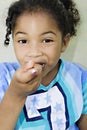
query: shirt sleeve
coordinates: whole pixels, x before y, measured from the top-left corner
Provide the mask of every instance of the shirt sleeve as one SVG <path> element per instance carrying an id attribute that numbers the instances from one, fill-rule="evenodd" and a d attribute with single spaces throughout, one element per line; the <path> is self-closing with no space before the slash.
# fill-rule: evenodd
<path id="1" fill-rule="evenodd" d="M 83 83 L 82 91 L 83 97 L 83 109 L 82 114 L 87 114 L 87 71 L 84 72 L 82 78 L 83 76 L 83 81 L 82 79 Z"/>
<path id="2" fill-rule="evenodd" d="M 87 114 L 87 79 L 85 83 L 83 86 L 83 109 L 82 114 Z"/>
<path id="3" fill-rule="evenodd" d="M 7 73 L 7 72 L 3 63 L 0 63 L 0 103 L 6 91 L 8 86 Z"/>
<path id="4" fill-rule="evenodd" d="M 0 63 L 0 102 L 1 102 L 6 91 L 9 86 L 13 75 L 15 71 L 18 67 L 19 66 L 15 63 L 8 63 L 4 62 L 6 63 Z"/>

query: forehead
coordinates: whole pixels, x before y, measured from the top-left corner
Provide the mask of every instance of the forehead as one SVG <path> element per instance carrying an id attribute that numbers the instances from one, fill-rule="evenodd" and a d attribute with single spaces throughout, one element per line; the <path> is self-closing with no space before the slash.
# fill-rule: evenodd
<path id="1" fill-rule="evenodd" d="M 27 11 L 25 12 L 18 17 L 16 21 L 16 24 L 18 24 L 18 23 L 23 21 L 32 20 L 36 21 L 39 20 L 37 21 L 41 20 L 41 22 L 44 21 L 49 22 L 49 24 L 52 23 L 56 24 L 54 25 L 57 26 L 57 21 L 54 19 L 53 14 L 52 16 L 49 12 L 43 11 L 29 12 Z"/>
<path id="2" fill-rule="evenodd" d="M 56 29 L 58 26 L 56 20 L 54 19 L 52 15 L 46 12 L 40 11 L 42 12 L 34 12 L 28 13 L 30 12 L 25 12 L 17 18 L 16 25 L 15 23 L 16 27 L 23 25 L 29 25 L 30 24 L 34 26 L 34 24 L 37 24 L 37 26 L 43 26 L 44 25 L 53 27 L 53 25 Z"/>

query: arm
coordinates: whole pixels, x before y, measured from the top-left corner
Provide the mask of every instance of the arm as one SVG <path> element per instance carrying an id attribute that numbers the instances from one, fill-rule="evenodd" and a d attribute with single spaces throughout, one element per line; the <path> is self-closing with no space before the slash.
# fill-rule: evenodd
<path id="1" fill-rule="evenodd" d="M 21 110 L 23 107 L 25 100 L 21 100 L 20 98 L 16 97 L 12 94 L 11 93 L 9 89 L 8 89 L 3 99 L 3 100 L 0 105 L 0 130 L 14 130 L 15 125 L 16 123 Z"/>
<path id="2" fill-rule="evenodd" d="M 31 93 L 35 91 L 39 85 L 41 81 L 41 66 L 38 65 L 32 66 L 28 64 L 29 65 L 25 65 L 19 68 L 15 73 L 10 84 L 10 85 L 7 90 L 1 103 L 0 104 L 0 130 L 14 130 L 17 120 L 21 111 L 23 107 L 27 96 Z M 33 70 L 37 70 L 36 72 Z"/>
<path id="3" fill-rule="evenodd" d="M 79 130 L 87 130 L 87 115 L 82 115 L 78 122 L 77 123 L 77 124 L 79 128 Z"/>

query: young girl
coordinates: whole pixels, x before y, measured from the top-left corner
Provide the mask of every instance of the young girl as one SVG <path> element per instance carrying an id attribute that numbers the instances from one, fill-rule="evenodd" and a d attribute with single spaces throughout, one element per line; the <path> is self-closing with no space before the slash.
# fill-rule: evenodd
<path id="1" fill-rule="evenodd" d="M 87 72 L 76 64 L 67 62 L 61 59 L 60 58 L 61 53 L 65 51 L 68 45 L 69 41 L 72 36 L 76 35 L 76 27 L 80 19 L 78 11 L 76 8 L 75 3 L 71 0 L 20 0 L 13 3 L 10 7 L 8 12 L 8 16 L 6 20 L 7 30 L 5 45 L 9 45 L 9 35 L 12 34 L 14 48 L 18 63 L 1 63 L 0 66 L 0 126 L 0 130 L 87 130 Z"/>

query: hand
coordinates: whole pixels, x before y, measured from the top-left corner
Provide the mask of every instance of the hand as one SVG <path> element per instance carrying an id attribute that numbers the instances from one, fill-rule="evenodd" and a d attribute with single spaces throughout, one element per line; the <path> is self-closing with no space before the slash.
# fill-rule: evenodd
<path id="1" fill-rule="evenodd" d="M 87 130 L 87 114 L 83 114 L 83 116 L 82 114 L 80 118 L 77 122 L 77 124 L 79 128 L 79 130 Z"/>
<path id="2" fill-rule="evenodd" d="M 20 67 L 15 73 L 11 81 L 10 85 L 7 90 L 5 94 L 1 103 L 0 104 L 0 130 L 13 130 L 18 119 L 20 113 L 23 107 L 27 96 L 33 92 L 37 90 L 38 87 L 41 82 L 41 78 L 42 68 L 40 64 L 38 63 L 33 62 L 29 62 L 25 64 Z"/>
<path id="3" fill-rule="evenodd" d="M 32 61 L 29 62 L 19 68 L 15 73 L 13 77 L 9 88 L 11 92 L 12 93 L 16 95 L 16 96 L 20 96 L 21 98 L 25 98 L 30 94 L 37 90 L 37 89 L 41 82 L 41 78 L 42 66 L 40 64 L 36 64 Z"/>

